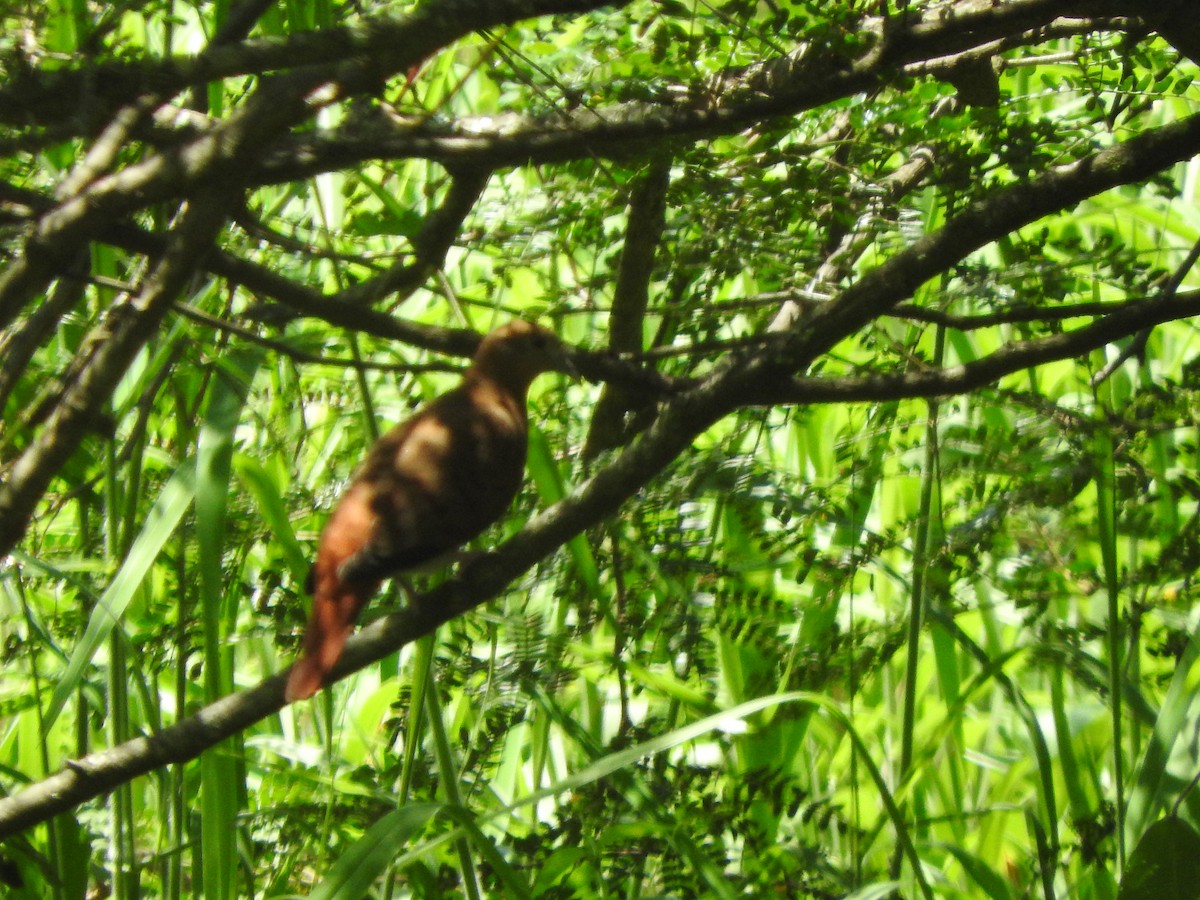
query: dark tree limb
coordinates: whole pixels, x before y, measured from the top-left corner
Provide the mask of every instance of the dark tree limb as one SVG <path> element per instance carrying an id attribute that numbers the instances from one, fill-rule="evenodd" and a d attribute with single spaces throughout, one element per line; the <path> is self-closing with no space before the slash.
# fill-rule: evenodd
<path id="1" fill-rule="evenodd" d="M 1115 187 L 1141 181 L 1174 164 L 1200 153 L 1200 113 L 1112 146 L 1082 160 L 1056 168 L 1025 183 L 1009 186 L 971 204 L 937 231 L 927 235 L 862 277 L 834 300 L 822 305 L 780 337 L 776 349 L 731 362 L 746 368 L 744 384 L 768 384 L 806 369 L 817 357 L 914 294 L 921 285 L 955 265 L 985 245 L 1046 216 L 1068 209 L 1090 197 Z"/>
<path id="2" fill-rule="evenodd" d="M 485 168 L 466 168 L 453 171 L 451 184 L 441 205 L 429 214 L 418 233 L 413 238 L 414 261 L 393 267 L 379 276 L 342 292 L 341 301 L 360 306 L 368 306 L 386 297 L 396 296 L 390 301 L 393 307 L 422 284 L 432 272 L 442 268 L 446 255 L 459 235 L 464 221 L 471 212 L 487 184 L 492 170 Z"/>
<path id="3" fill-rule="evenodd" d="M 352 637 L 333 675 L 335 680 L 385 657 L 407 643 L 498 595 L 510 582 L 575 535 L 615 513 L 619 506 L 677 458 L 695 437 L 723 415 L 716 393 L 712 389 L 700 388 L 668 405 L 645 436 L 569 497 L 533 518 L 524 529 L 495 552 L 473 562 L 457 577 L 421 597 L 414 605 L 374 622 Z M 0 801 L 0 839 L 12 835 L 168 763 L 180 763 L 197 757 L 205 750 L 283 707 L 284 674 L 277 674 L 248 690 L 225 697 L 176 725 L 73 762 L 54 775 Z"/>
<path id="4" fill-rule="evenodd" d="M 51 481 L 93 427 L 101 408 L 145 342 L 151 337 L 194 271 L 196 261 L 209 247 L 223 225 L 231 200 L 217 191 L 192 201 L 184 210 L 163 254 L 140 294 L 114 307 L 87 339 L 76 378 L 64 389 L 63 395 L 41 431 L 15 461 L 0 488 L 0 556 L 7 555 L 24 534 L 38 502 Z"/>
<path id="5" fill-rule="evenodd" d="M 87 282 L 81 276 L 90 261 L 86 253 L 80 253 L 76 263 L 65 277 L 59 279 L 42 304 L 20 326 L 0 335 L 0 414 L 4 411 L 17 384 L 37 349 L 57 328 L 60 319 L 77 306 L 82 298 Z M 4 456 L 3 441 L 0 441 L 0 459 Z"/>
<path id="6" fill-rule="evenodd" d="M 102 121 L 131 98 L 145 93 L 176 94 L 197 84 L 233 77 L 340 66 L 341 78 L 353 71 L 370 72 L 375 79 L 405 69 L 470 32 L 540 16 L 584 13 L 604 7 L 620 7 L 629 0 L 433 0 L 404 15 L 367 17 L 360 25 L 297 33 L 284 38 L 264 38 L 236 43 L 215 40 L 202 54 L 157 60 L 117 61 L 46 70 L 32 69 L 0 88 L 0 121 L 17 126 L 58 122 L 78 117 Z M 229 25 L 240 30 L 244 23 L 236 22 Z"/>
<path id="7" fill-rule="evenodd" d="M 659 152 L 669 142 L 732 134 L 770 117 L 797 115 L 834 101 L 870 92 L 894 78 L 899 68 L 941 56 L 971 51 L 1000 38 L 1032 45 L 1046 40 L 1040 30 L 1088 5 L 1064 0 L 1027 0 L 998 9 L 955 16 L 938 14 L 889 27 L 888 38 L 854 56 L 807 45 L 722 80 L 715 90 L 658 84 L 651 92 L 654 99 L 554 112 L 542 117 L 513 114 L 462 119 L 442 125 L 423 120 L 399 121 L 378 117 L 367 130 L 357 123 L 290 137 L 265 158 L 251 179 L 262 184 L 290 181 L 375 160 L 422 158 L 448 165 L 480 165 L 494 168 L 592 158 L 629 159 Z M 1096 13 L 1128 11 L 1128 3 L 1107 0 L 1091 4 Z M 1111 23 L 1105 18 L 1086 18 L 1081 28 L 1103 29 Z M 879 34 L 884 26 L 878 19 L 863 23 L 865 32 Z"/>

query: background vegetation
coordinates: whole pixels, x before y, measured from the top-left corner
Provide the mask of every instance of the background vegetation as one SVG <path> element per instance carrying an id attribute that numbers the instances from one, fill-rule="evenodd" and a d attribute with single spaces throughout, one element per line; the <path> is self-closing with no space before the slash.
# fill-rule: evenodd
<path id="1" fill-rule="evenodd" d="M 761 0 L 427 0 L 414 7 L 377 0 L 127 0 L 0 3 L 0 551 L 1 877 L 13 897 L 236 897 L 1083 897 L 1197 896 L 1197 622 L 1192 574 L 1200 560 L 1197 283 L 1200 24 L 1188 0 Z M 542 320 L 574 346 L 584 381 L 545 376 L 534 386 L 528 489 L 459 575 L 432 579 L 418 606 L 381 596 L 348 653 L 348 677 L 313 701 L 282 709 L 282 680 L 305 620 L 304 575 L 320 525 L 373 435 L 449 385 L 482 332 L 516 315 Z"/>

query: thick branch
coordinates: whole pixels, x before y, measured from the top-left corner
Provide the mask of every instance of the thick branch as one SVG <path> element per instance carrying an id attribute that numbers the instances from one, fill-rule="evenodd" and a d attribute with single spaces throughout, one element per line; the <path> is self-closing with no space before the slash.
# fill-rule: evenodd
<path id="1" fill-rule="evenodd" d="M 885 24 L 877 20 L 864 26 L 867 31 L 887 32 L 885 53 L 878 42 L 855 58 L 808 45 L 735 76 L 724 76 L 718 90 L 708 94 L 683 87 L 660 86 L 654 102 L 638 101 L 560 111 L 541 117 L 512 114 L 461 119 L 446 125 L 425 121 L 397 121 L 379 117 L 366 130 L 357 122 L 339 129 L 290 137 L 271 152 L 251 178 L 256 184 L 280 183 L 354 166 L 369 160 L 422 158 L 448 165 L 485 165 L 493 168 L 594 158 L 623 159 L 650 153 L 672 139 L 697 139 L 732 134 L 764 119 L 801 113 L 885 85 L 908 63 L 969 50 L 1001 37 L 1039 43 L 1038 29 L 1087 5 L 1059 0 L 1025 0 L 998 8 L 954 16 L 938 12 L 925 21 L 913 16 Z M 1128 4 L 1108 0 L 1091 4 L 1114 13 L 1125 11 Z"/>
<path id="2" fill-rule="evenodd" d="M 1166 168 L 1200 153 L 1200 113 L 1113 146 L 1077 162 L 1059 167 L 1025 183 L 1012 185 L 974 203 L 939 230 L 928 235 L 862 277 L 836 299 L 822 305 L 779 340 L 776 347 L 731 364 L 745 367 L 743 386 L 756 382 L 765 385 L 783 376 L 806 370 L 813 360 L 913 294 L 922 284 L 947 270 L 987 244 L 1052 213 L 1061 212 L 1105 190 L 1145 179 Z"/>
<path id="3" fill-rule="evenodd" d="M 367 17 L 360 25 L 292 34 L 285 38 L 266 38 L 233 44 L 217 41 L 200 55 L 156 60 L 125 61 L 27 72 L 0 90 L 0 120 L 14 125 L 53 122 L 99 111 L 105 114 L 143 93 L 173 94 L 198 84 L 229 77 L 337 65 L 353 59 L 358 67 L 365 61 L 381 75 L 401 71 L 468 33 L 537 16 L 586 13 L 604 6 L 620 6 L 629 0 L 433 0 L 402 16 Z"/>
<path id="4" fill-rule="evenodd" d="M 967 331 L 1021 323 L 1037 323 L 1060 322 L 1071 319 L 1109 315 L 1124 309 L 1134 301 L 1116 302 L 1097 301 L 1073 303 L 1042 307 L 1029 305 L 1014 305 L 993 313 L 970 315 L 959 315 L 906 303 L 897 305 L 888 315 L 911 321 L 931 324 L 962 331 Z"/>
<path id="5" fill-rule="evenodd" d="M 72 267 L 72 272 L 59 280 L 44 302 L 20 326 L 0 335 L 0 413 L 4 412 L 13 391 L 41 343 L 58 327 L 60 319 L 80 303 L 87 282 L 82 276 L 88 261 L 86 253 L 81 253 L 77 264 Z"/>
<path id="6" fill-rule="evenodd" d="M 470 564 L 458 577 L 423 596 L 415 605 L 376 621 L 351 638 L 333 676 L 337 679 L 391 654 L 405 644 L 496 596 L 514 579 L 577 534 L 611 516 L 629 498 L 674 461 L 696 437 L 725 413 L 715 390 L 705 386 L 669 402 L 655 424 L 620 457 L 560 503 L 534 517 L 523 530 L 496 551 Z M 284 677 L 281 673 L 248 690 L 225 697 L 190 718 L 149 737 L 141 737 L 74 762 L 60 772 L 0 801 L 0 839 L 17 833 L 163 765 L 188 761 L 230 736 L 282 708 Z"/>
<path id="7" fill-rule="evenodd" d="M 653 161 L 647 171 L 635 184 L 630 202 L 628 223 L 618 269 L 609 321 L 609 349 L 615 353 L 639 353 L 643 348 L 643 330 L 655 260 L 665 224 L 666 198 L 670 180 L 671 158 L 664 156 Z M 628 413 L 643 414 L 652 407 L 656 398 L 641 391 L 610 384 L 601 394 L 592 413 L 591 422 L 582 453 L 584 459 L 594 458 L 598 453 L 622 444 L 628 435 L 625 418 Z"/>

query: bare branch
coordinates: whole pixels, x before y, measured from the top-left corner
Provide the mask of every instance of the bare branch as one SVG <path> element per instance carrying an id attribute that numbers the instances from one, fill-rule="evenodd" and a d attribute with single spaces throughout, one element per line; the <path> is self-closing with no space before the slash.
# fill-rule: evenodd
<path id="1" fill-rule="evenodd" d="M 1059 360 L 1074 358 L 1163 322 L 1200 315 L 1200 291 L 1124 305 L 1121 309 L 1091 324 L 1065 333 L 1010 344 L 979 360 L 945 369 L 846 379 L 797 377 L 774 385 L 764 384 L 745 396 L 747 403 L 759 405 L 811 403 L 885 401 L 922 397 L 927 398 L 963 393 L 993 384 L 1006 375 Z"/>

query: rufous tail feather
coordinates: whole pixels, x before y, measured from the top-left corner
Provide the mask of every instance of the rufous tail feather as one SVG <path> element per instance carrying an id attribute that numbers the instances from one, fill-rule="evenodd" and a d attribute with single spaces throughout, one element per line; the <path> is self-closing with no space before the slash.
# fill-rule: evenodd
<path id="1" fill-rule="evenodd" d="M 378 588 L 378 583 L 345 585 L 335 576 L 317 580 L 309 623 L 305 633 L 302 656 L 291 668 L 284 696 L 289 703 L 310 697 L 324 686 L 327 676 L 340 657 L 346 641 L 361 610 Z"/>

